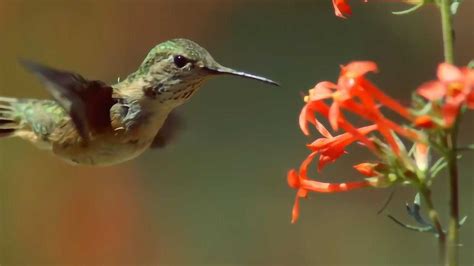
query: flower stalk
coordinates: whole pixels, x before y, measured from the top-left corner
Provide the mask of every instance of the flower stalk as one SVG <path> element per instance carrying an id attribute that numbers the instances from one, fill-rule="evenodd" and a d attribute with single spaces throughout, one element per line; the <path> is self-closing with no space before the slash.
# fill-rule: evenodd
<path id="1" fill-rule="evenodd" d="M 448 164 L 450 183 L 450 216 L 448 228 L 446 258 L 445 265 L 450 266 L 454 266 L 458 265 L 458 253 L 459 205 L 458 177 L 457 154 L 456 144 L 457 142 L 457 132 L 459 120 L 457 118 L 454 126 L 446 133 L 446 145 L 448 149 L 446 157 Z M 452 64 L 454 64 L 454 33 L 452 21 L 453 19 L 450 8 L 453 0 L 441 0 L 441 5 L 440 7 L 442 24 L 443 40 L 444 54 L 445 62 Z"/>
<path id="2" fill-rule="evenodd" d="M 443 42 L 444 50 L 444 58 L 447 63 L 454 64 L 454 32 L 452 22 L 452 14 L 450 9 L 452 0 L 441 0 L 441 6 L 440 6 L 442 25 Z"/>
<path id="3" fill-rule="evenodd" d="M 419 190 L 421 195 L 423 198 L 427 207 L 428 215 L 433 224 L 436 231 L 436 233 L 438 237 L 439 251 L 439 255 L 440 261 L 444 261 L 445 255 L 445 245 L 446 239 L 445 232 L 444 232 L 440 221 L 438 212 L 436 210 L 432 201 L 431 194 L 431 190 L 427 187 L 424 185 L 422 185 Z"/>
<path id="4" fill-rule="evenodd" d="M 448 164 L 450 180 L 450 216 L 448 228 L 447 242 L 446 261 L 446 266 L 454 266 L 458 265 L 458 239 L 459 219 L 458 178 L 457 155 L 456 147 L 457 131 L 457 121 L 455 127 L 446 135 L 447 146 L 449 149 L 447 156 L 447 160 Z"/>

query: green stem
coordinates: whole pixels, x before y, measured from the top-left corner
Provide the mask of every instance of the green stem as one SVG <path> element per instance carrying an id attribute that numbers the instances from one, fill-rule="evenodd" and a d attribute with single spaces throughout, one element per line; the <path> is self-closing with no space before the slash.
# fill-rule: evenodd
<path id="1" fill-rule="evenodd" d="M 440 5 L 441 14 L 443 38 L 444 54 L 445 62 L 452 64 L 454 64 L 454 33 L 452 21 L 452 16 L 450 8 L 452 0 L 441 0 L 441 7 Z"/>
<path id="2" fill-rule="evenodd" d="M 458 236 L 459 220 L 458 177 L 457 155 L 456 144 L 459 119 L 457 119 L 454 126 L 447 134 L 445 139 L 448 150 L 446 157 L 448 164 L 450 180 L 450 216 L 448 228 L 446 258 L 445 265 L 450 266 L 454 266 L 458 265 Z M 454 33 L 452 20 L 453 20 L 452 14 L 450 8 L 453 0 L 441 0 L 440 7 L 441 14 L 445 62 L 452 64 L 454 64 Z"/>
<path id="3" fill-rule="evenodd" d="M 449 149 L 448 158 L 447 156 L 450 181 L 450 216 L 448 228 L 447 247 L 446 266 L 453 266 L 458 265 L 458 239 L 459 217 L 459 202 L 458 193 L 459 195 L 458 186 L 458 174 L 456 145 L 457 133 L 457 127 L 455 126 L 452 131 L 451 130 L 447 136 L 447 146 Z"/>
<path id="4" fill-rule="evenodd" d="M 431 192 L 428 187 L 422 185 L 419 190 L 425 202 L 426 206 L 428 210 L 428 214 L 433 224 L 438 236 L 438 240 L 439 250 L 440 261 L 444 261 L 445 255 L 445 249 L 446 237 L 441 224 L 438 213 L 434 207 L 433 200 L 432 202 L 431 196 Z"/>

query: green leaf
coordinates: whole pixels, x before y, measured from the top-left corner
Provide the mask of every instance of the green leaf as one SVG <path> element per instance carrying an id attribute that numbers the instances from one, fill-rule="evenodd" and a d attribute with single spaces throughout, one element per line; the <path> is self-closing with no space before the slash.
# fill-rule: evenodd
<path id="1" fill-rule="evenodd" d="M 381 214 L 386 208 L 391 201 L 394 195 L 395 191 L 395 189 L 393 189 L 390 194 L 388 198 L 385 202 L 383 206 L 378 210 L 380 211 L 377 211 L 377 214 Z"/>
<path id="2" fill-rule="evenodd" d="M 397 15 L 405 15 L 411 13 L 412 13 L 423 6 L 424 6 L 425 2 L 426 1 L 423 1 L 418 4 L 406 10 L 398 11 L 393 11 L 392 14 Z"/>
<path id="3" fill-rule="evenodd" d="M 392 215 L 388 215 L 386 216 L 392 220 L 392 221 L 406 229 L 419 232 L 435 232 L 434 228 L 431 226 L 422 227 L 418 227 L 406 224 L 405 224 L 393 216 Z"/>
<path id="4" fill-rule="evenodd" d="M 468 217 L 466 216 L 464 216 L 459 222 L 459 227 L 463 226 L 463 225 L 466 221 Z"/>
<path id="5" fill-rule="evenodd" d="M 431 178 L 433 178 L 437 176 L 441 170 L 443 170 L 447 165 L 447 163 L 444 157 L 441 157 L 434 163 L 430 170 L 430 174 Z"/>
<path id="6" fill-rule="evenodd" d="M 470 144 L 470 145 L 463 147 L 461 147 L 457 148 L 457 151 L 474 151 L 474 144 Z"/>
<path id="7" fill-rule="evenodd" d="M 433 226 L 422 217 L 420 212 L 421 208 L 421 198 L 419 193 L 417 193 L 414 200 L 413 204 L 410 207 L 410 204 L 406 203 L 406 208 L 409 215 L 414 218 L 417 223 L 424 226 L 428 227 L 432 227 Z"/>

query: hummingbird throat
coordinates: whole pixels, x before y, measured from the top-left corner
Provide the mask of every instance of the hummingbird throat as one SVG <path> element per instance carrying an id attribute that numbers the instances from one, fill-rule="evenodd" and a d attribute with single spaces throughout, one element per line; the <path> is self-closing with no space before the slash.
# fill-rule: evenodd
<path id="1" fill-rule="evenodd" d="M 169 83 L 158 82 L 155 84 L 148 86 L 144 86 L 143 91 L 144 97 L 151 100 L 158 101 L 162 104 L 170 104 L 176 106 L 183 104 L 190 99 L 193 94 L 199 89 L 204 81 L 204 79 L 197 79 L 189 82 L 185 82 L 177 83 L 173 84 L 173 82 Z"/>

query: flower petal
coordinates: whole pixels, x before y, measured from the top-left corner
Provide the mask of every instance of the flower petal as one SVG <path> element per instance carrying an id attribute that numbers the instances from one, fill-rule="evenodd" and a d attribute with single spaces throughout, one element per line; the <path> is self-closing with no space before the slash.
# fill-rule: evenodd
<path id="1" fill-rule="evenodd" d="M 336 131 L 338 130 L 339 121 L 340 115 L 340 111 L 338 102 L 334 101 L 332 104 L 329 111 L 329 121 L 332 128 Z"/>
<path id="2" fill-rule="evenodd" d="M 302 163 L 299 170 L 299 178 L 303 179 L 307 179 L 308 178 L 307 175 L 308 168 L 314 158 L 317 154 L 319 152 L 315 151 L 317 152 L 312 152 Z"/>
<path id="3" fill-rule="evenodd" d="M 363 89 L 385 106 L 396 112 L 400 115 L 408 119 L 412 118 L 411 117 L 410 113 L 407 108 L 401 105 L 400 103 L 384 93 L 372 83 L 369 81 L 365 79 L 361 79 L 360 84 Z"/>
<path id="4" fill-rule="evenodd" d="M 316 84 L 314 88 L 309 90 L 309 95 L 308 99 L 311 101 L 315 101 L 327 99 L 332 97 L 333 91 L 333 89 L 337 89 L 337 85 L 331 82 L 325 81 Z"/>
<path id="5" fill-rule="evenodd" d="M 310 133 L 308 127 L 308 122 L 313 122 L 314 124 L 315 118 L 314 114 L 312 111 L 308 109 L 308 107 L 310 104 L 311 103 L 307 103 L 302 109 L 300 113 L 299 120 L 299 125 L 304 135 L 309 135 Z"/>
<path id="6" fill-rule="evenodd" d="M 467 107 L 470 109 L 474 109 L 474 87 L 471 92 L 467 95 L 466 100 Z"/>
<path id="7" fill-rule="evenodd" d="M 294 203 L 292 210 L 292 214 L 291 223 L 294 224 L 298 220 L 299 216 L 299 198 L 301 198 L 297 195 L 296 195 Z"/>
<path id="8" fill-rule="evenodd" d="M 416 127 L 425 128 L 433 128 L 435 124 L 431 116 L 427 115 L 422 115 L 417 117 L 416 117 L 413 123 Z"/>
<path id="9" fill-rule="evenodd" d="M 416 143 L 415 145 L 415 149 L 414 156 L 417 167 L 422 171 L 426 171 L 428 169 L 429 161 L 429 146 L 423 143 Z"/>
<path id="10" fill-rule="evenodd" d="M 358 172 L 365 176 L 369 177 L 373 177 L 378 175 L 379 174 L 375 171 L 375 167 L 379 164 L 370 163 L 364 162 L 366 163 L 361 163 L 353 166 Z"/>
<path id="11" fill-rule="evenodd" d="M 446 86 L 442 83 L 438 81 L 431 81 L 423 84 L 417 89 L 417 93 L 430 101 L 434 101 L 439 100 L 445 96 L 447 91 Z"/>
<path id="12" fill-rule="evenodd" d="M 461 70 L 457 67 L 451 64 L 447 63 L 442 63 L 438 66 L 437 75 L 439 80 L 443 82 L 449 83 L 458 81 L 462 80 L 464 75 L 463 74 Z"/>
<path id="13" fill-rule="evenodd" d="M 370 183 L 367 181 L 352 182 L 342 183 L 326 183 L 313 180 L 304 180 L 302 183 L 302 188 L 306 189 L 306 190 L 315 192 L 324 193 L 344 192 L 348 191 L 361 188 L 370 186 Z"/>
<path id="14" fill-rule="evenodd" d="M 378 72 L 378 68 L 376 63 L 372 61 L 355 61 L 343 66 L 342 65 L 341 74 L 339 75 L 349 78 L 357 78 L 362 76 L 368 73 L 369 72 Z"/>
<path id="15" fill-rule="evenodd" d="M 458 115 L 459 111 L 459 105 L 446 103 L 443 107 L 442 111 L 443 115 L 443 118 L 445 123 L 445 127 L 450 128 L 448 127 L 452 127 Z"/>
<path id="16" fill-rule="evenodd" d="M 337 147 L 336 148 L 330 149 L 327 151 L 321 154 L 318 161 L 318 166 L 317 170 L 320 171 L 328 164 L 335 162 L 335 161 L 345 153 L 345 151 L 343 148 Z"/>
<path id="17" fill-rule="evenodd" d="M 315 112 L 321 113 L 326 117 L 329 109 L 325 103 L 321 101 L 311 101 L 306 104 L 303 108 L 300 113 L 299 120 L 299 124 L 300 128 L 305 136 L 310 134 L 308 126 L 308 122 L 314 125 L 320 134 L 327 138 L 333 137 L 323 124 L 316 119 Z"/>
<path id="18" fill-rule="evenodd" d="M 288 173 L 287 176 L 287 180 L 289 187 L 296 189 L 298 189 L 300 186 L 299 176 L 296 170 L 295 169 L 291 169 Z"/>
<path id="19" fill-rule="evenodd" d="M 346 0 L 332 0 L 333 6 L 335 11 L 335 15 L 342 18 L 347 18 L 343 15 L 351 15 L 352 13 L 352 11 L 350 7 L 346 2 Z"/>

